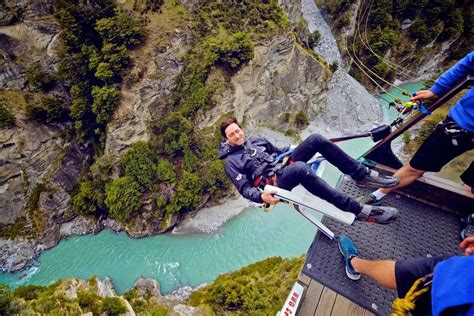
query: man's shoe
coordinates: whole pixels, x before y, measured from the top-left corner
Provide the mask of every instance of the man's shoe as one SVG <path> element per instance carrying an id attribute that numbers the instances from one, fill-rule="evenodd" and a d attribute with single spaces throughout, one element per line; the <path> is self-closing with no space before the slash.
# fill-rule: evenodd
<path id="1" fill-rule="evenodd" d="M 378 200 L 373 194 L 369 193 L 361 196 L 356 199 L 359 203 L 363 204 L 374 205 L 379 205 L 382 203 L 382 199 Z"/>
<path id="2" fill-rule="evenodd" d="M 360 221 L 364 221 L 381 224 L 389 224 L 393 222 L 396 218 L 399 213 L 397 209 L 393 207 L 379 206 L 364 204 L 361 211 L 357 216 L 356 219 Z"/>
<path id="3" fill-rule="evenodd" d="M 370 169 L 369 170 L 367 174 L 364 178 L 360 180 L 356 180 L 356 185 L 360 187 L 376 187 L 389 188 L 397 186 L 400 182 L 400 179 L 396 178 L 397 177 L 388 176 L 381 174 L 377 171 Z"/>
<path id="4" fill-rule="evenodd" d="M 344 258 L 345 264 L 346 275 L 352 280 L 356 280 L 360 279 L 361 275 L 359 272 L 355 271 L 351 264 L 350 260 L 357 255 L 357 249 L 354 243 L 349 237 L 345 235 L 341 235 L 338 240 L 338 244 L 340 252 Z"/>

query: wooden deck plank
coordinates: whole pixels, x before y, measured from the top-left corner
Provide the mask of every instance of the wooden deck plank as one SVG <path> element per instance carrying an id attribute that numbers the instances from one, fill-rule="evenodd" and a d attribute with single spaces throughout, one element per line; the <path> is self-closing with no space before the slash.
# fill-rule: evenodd
<path id="1" fill-rule="evenodd" d="M 298 277 L 298 279 L 299 281 L 307 286 L 309 286 L 309 285 L 312 280 L 310 277 L 303 273 L 301 271 Z"/>
<path id="2" fill-rule="evenodd" d="M 318 305 L 316 309 L 315 315 L 320 316 L 331 316 L 331 314 L 337 295 L 337 293 L 330 289 L 326 287 L 324 287 Z"/>
<path id="3" fill-rule="evenodd" d="M 351 301 L 343 296 L 338 294 L 335 301 L 333 310 L 332 311 L 332 315 L 337 316 L 366 316 L 373 315 L 372 313 L 359 305 Z"/>
<path id="4" fill-rule="evenodd" d="M 304 297 L 302 306 L 298 314 L 300 316 L 312 316 L 315 314 L 316 308 L 320 300 L 321 296 L 324 286 L 318 282 L 311 279 Z"/>
<path id="5" fill-rule="evenodd" d="M 337 296 L 335 300 L 334 306 L 332 310 L 331 315 L 338 316 L 353 315 L 349 313 L 350 305 L 353 304 L 350 300 L 341 295 L 337 295 Z"/>

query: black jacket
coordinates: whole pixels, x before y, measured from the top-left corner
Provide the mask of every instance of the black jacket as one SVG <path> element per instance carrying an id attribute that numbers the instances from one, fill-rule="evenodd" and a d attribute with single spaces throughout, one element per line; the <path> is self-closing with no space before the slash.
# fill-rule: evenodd
<path id="1" fill-rule="evenodd" d="M 227 175 L 231 180 L 242 196 L 257 203 L 262 203 L 261 194 L 258 188 L 252 186 L 254 180 L 265 172 L 276 156 L 287 150 L 287 148 L 278 148 L 262 137 L 252 137 L 245 142 L 243 146 L 231 146 L 226 142 L 219 143 L 218 154 L 218 159 L 226 159 L 225 167 L 225 171 Z"/>

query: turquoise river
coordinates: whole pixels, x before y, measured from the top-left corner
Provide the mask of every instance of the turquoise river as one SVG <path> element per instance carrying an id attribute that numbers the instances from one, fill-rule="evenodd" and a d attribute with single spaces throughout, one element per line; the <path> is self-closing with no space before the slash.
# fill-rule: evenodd
<path id="1" fill-rule="evenodd" d="M 139 239 L 130 238 L 124 233 L 117 234 L 107 229 L 94 236 L 73 237 L 62 241 L 55 247 L 42 253 L 33 267 L 17 273 L 0 273 L 0 283 L 6 283 L 13 287 L 26 284 L 47 285 L 61 278 L 76 277 L 84 279 L 94 275 L 100 278 L 110 277 L 119 294 L 127 291 L 139 276 L 158 279 L 163 292 L 170 292 L 179 287 L 188 285 L 193 286 L 203 283 L 210 282 L 222 273 L 233 271 L 243 266 L 272 256 L 293 257 L 302 255 L 306 252 L 311 243 L 316 231 L 314 226 L 288 206 L 280 204 L 270 212 L 264 212 L 259 209 L 249 208 L 223 226 L 220 231 L 214 234 L 175 235 L 169 234 Z M 371 145 L 371 140 L 361 139 L 342 143 L 341 146 L 354 157 L 361 156 Z M 335 168 L 329 166 L 322 177 L 333 185 L 337 182 L 339 174 Z M 381 105 L 388 122 L 396 116 L 395 110 L 386 111 L 387 102 L 381 99 Z M 412 83 L 401 86 L 406 90 L 415 91 L 422 86 L 418 83 Z M 398 90 L 392 93 L 399 95 Z M 385 94 L 386 99 L 391 98 Z"/>

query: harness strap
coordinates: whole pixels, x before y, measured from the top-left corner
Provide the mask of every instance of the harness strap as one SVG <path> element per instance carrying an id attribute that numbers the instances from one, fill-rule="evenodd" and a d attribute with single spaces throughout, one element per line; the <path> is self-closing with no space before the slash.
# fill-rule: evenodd
<path id="1" fill-rule="evenodd" d="M 279 163 L 272 167 L 266 170 L 266 173 L 257 177 L 253 182 L 253 187 L 258 187 L 263 189 L 266 185 L 275 185 L 276 179 L 276 174 L 286 166 L 289 165 L 293 165 L 294 161 L 289 158 L 290 157 L 289 155 L 284 157 L 281 163 Z"/>
<path id="2" fill-rule="evenodd" d="M 431 284 L 432 274 L 427 275 L 427 276 L 417 279 L 407 293 L 404 298 L 398 298 L 393 301 L 392 306 L 392 312 L 391 316 L 404 316 L 415 309 L 416 305 L 415 304 L 416 300 L 422 295 L 427 292 L 431 289 Z"/>

